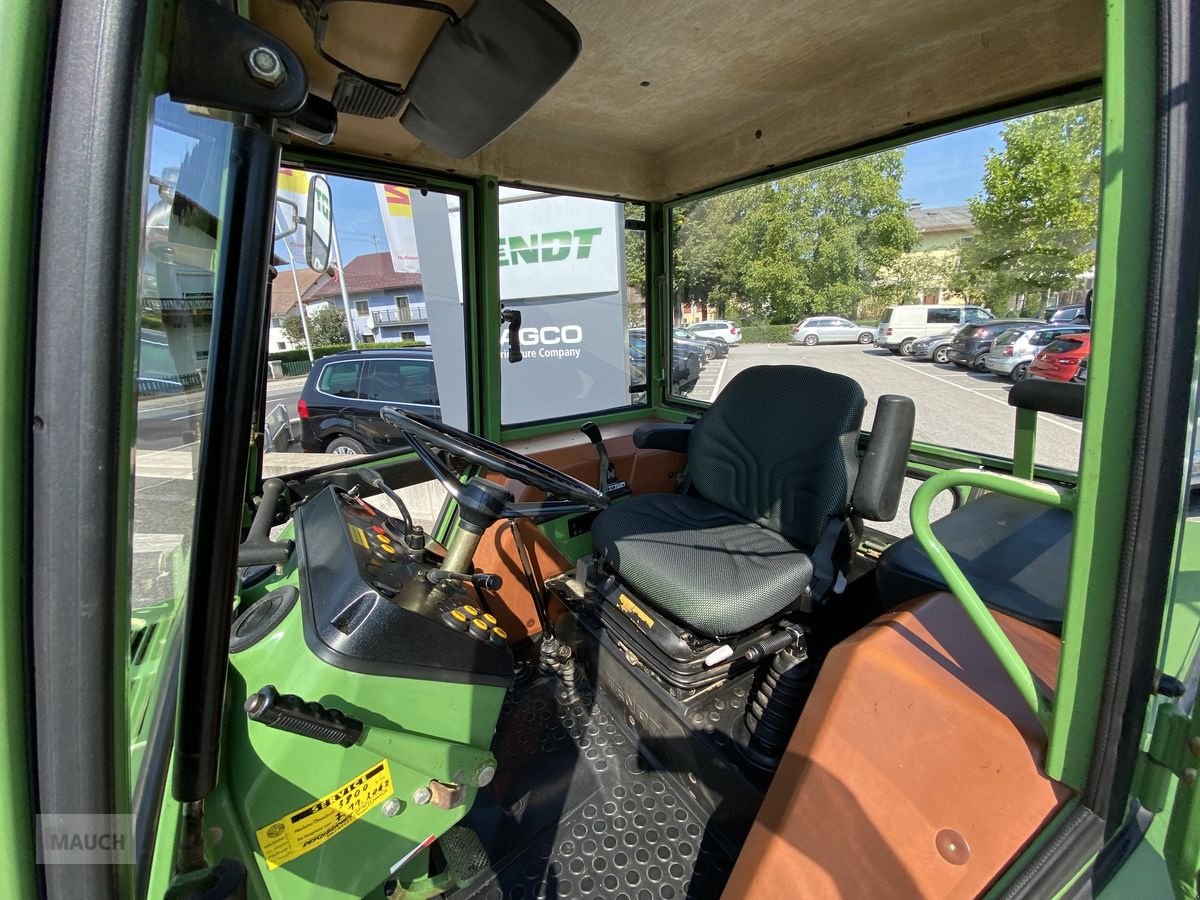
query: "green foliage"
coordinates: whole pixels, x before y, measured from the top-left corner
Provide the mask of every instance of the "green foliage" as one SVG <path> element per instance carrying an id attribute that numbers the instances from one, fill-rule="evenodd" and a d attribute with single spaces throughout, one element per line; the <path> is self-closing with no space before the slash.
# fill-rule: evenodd
<path id="1" fill-rule="evenodd" d="M 363 351 L 401 348 L 424 347 L 430 346 L 420 341 L 410 340 L 366 343 L 360 343 L 357 349 Z M 304 348 L 269 353 L 268 360 L 288 361 L 308 360 L 308 351 Z M 314 359 L 347 351 L 351 349 L 348 343 L 335 344 L 312 347 Z"/>
<path id="2" fill-rule="evenodd" d="M 308 313 L 308 333 L 314 347 L 348 342 L 349 336 L 343 311 L 334 307 L 327 307 L 315 313 Z M 285 319 L 282 328 L 285 335 L 291 342 L 300 346 L 305 346 L 303 324 L 298 315 Z"/>
<path id="3" fill-rule="evenodd" d="M 961 268 L 951 285 L 975 302 L 987 302 L 1002 310 L 1011 306 L 1016 295 L 1033 294 L 1070 287 L 1076 276 L 1094 266 L 1100 183 L 1101 104 L 1097 103 L 1044 112 L 1007 123 L 1001 133 L 1003 148 L 991 151 L 985 161 L 982 192 L 967 202 L 978 228 L 975 238 L 963 247 Z M 1029 301 L 1036 307 L 1041 299 Z"/>
<path id="4" fill-rule="evenodd" d="M 741 332 L 744 343 L 786 343 L 790 341 L 792 325 L 788 324 L 779 324 L 777 325 L 754 325 L 742 327 Z"/>
<path id="5" fill-rule="evenodd" d="M 675 270 L 676 302 L 697 301 L 717 305 L 718 317 L 727 317 L 734 311 L 748 318 L 780 324 L 790 323 L 811 314 L 852 315 L 872 296 L 881 271 L 917 245 L 918 235 L 908 216 L 901 193 L 903 150 L 894 150 L 840 163 L 828 167 L 705 199 L 676 210 Z"/>

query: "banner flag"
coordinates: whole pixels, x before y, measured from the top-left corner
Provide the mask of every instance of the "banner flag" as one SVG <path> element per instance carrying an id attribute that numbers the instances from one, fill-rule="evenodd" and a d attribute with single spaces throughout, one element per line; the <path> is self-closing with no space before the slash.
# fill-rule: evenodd
<path id="1" fill-rule="evenodd" d="M 299 222 L 306 210 L 310 174 L 306 171 L 280 168 L 277 182 L 277 200 L 287 200 L 296 205 L 295 220 L 293 220 L 291 210 L 282 211 L 277 203 L 276 210 L 277 226 L 289 227 L 295 221 L 297 225 L 295 232 L 283 239 L 296 257 L 302 261 L 305 257 L 305 226 Z"/>
<path id="2" fill-rule="evenodd" d="M 419 258 L 413 220 L 412 204 L 409 190 L 395 185 L 376 184 L 376 192 L 387 241 L 394 270 L 399 273 L 414 273 L 420 271 Z"/>

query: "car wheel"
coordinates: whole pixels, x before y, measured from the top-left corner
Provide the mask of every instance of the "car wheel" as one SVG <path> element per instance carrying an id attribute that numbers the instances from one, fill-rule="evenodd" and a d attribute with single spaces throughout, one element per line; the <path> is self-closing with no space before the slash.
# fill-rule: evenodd
<path id="1" fill-rule="evenodd" d="M 1020 363 L 1011 373 L 1011 380 L 1014 382 L 1019 382 L 1028 377 L 1029 363 Z"/>
<path id="2" fill-rule="evenodd" d="M 903 341 L 899 346 L 900 355 L 909 356 L 912 354 L 913 346 L 916 342 L 912 337 Z"/>
<path id="3" fill-rule="evenodd" d="M 818 344 L 819 340 L 816 335 L 811 334 L 806 336 L 803 340 L 803 344 L 807 346 L 814 346 Z"/>
<path id="4" fill-rule="evenodd" d="M 986 353 L 977 355 L 972 361 L 971 368 L 975 371 L 981 373 L 986 373 L 988 370 L 986 366 Z"/>
<path id="5" fill-rule="evenodd" d="M 716 348 L 710 344 L 705 344 L 705 357 L 707 360 L 711 360 L 715 358 L 717 354 Z"/>
<path id="6" fill-rule="evenodd" d="M 340 455 L 366 454 L 368 452 L 361 442 L 346 436 L 338 436 L 331 441 L 326 447 L 325 453 Z"/>
<path id="7" fill-rule="evenodd" d="M 863 344 L 869 344 L 873 342 L 875 336 L 870 332 L 862 332 L 858 338 L 858 343 Z"/>
<path id="8" fill-rule="evenodd" d="M 933 360 L 937 363 L 944 364 L 949 362 L 948 353 L 948 347 L 943 346 L 936 349 L 933 354 Z"/>

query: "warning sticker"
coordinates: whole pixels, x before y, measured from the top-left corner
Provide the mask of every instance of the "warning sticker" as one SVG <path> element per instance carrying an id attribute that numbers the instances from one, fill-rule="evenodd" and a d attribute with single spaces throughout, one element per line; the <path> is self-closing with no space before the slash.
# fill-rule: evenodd
<path id="1" fill-rule="evenodd" d="M 648 615 L 627 596 L 620 592 L 618 605 L 620 610 L 624 612 L 630 617 L 640 621 L 648 628 L 654 628 L 654 620 Z"/>
<path id="2" fill-rule="evenodd" d="M 393 788 L 388 762 L 382 761 L 331 793 L 271 823 L 256 831 L 257 841 L 270 870 L 276 868 L 308 852 L 324 843 L 392 794 Z"/>

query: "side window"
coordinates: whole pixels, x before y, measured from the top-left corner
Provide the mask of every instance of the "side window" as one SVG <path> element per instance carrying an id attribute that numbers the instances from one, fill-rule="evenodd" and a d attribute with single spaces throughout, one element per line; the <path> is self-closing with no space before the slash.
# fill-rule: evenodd
<path id="1" fill-rule="evenodd" d="M 368 400 L 423 405 L 436 405 L 438 401 L 432 363 L 421 360 L 407 360 L 388 359 L 384 360 L 373 360 L 369 363 L 362 389 L 363 398 Z"/>
<path id="2" fill-rule="evenodd" d="M 910 356 L 919 335 L 909 325 L 928 322 L 927 334 L 995 318 L 1045 318 L 1047 308 L 1083 304 L 1094 278 L 1100 166 L 1101 103 L 1092 102 L 988 124 L 789 175 L 669 207 L 669 292 L 673 321 L 738 320 L 741 343 L 727 358 L 711 361 L 697 379 L 684 380 L 682 366 L 670 385 L 674 397 L 711 403 L 750 367 L 804 362 L 857 380 L 867 397 L 863 428 L 872 428 L 876 398 L 883 393 L 905 394 L 916 402 L 915 441 L 1011 459 L 1014 439 L 1012 412 L 1003 401 L 1014 382 L 1001 366 L 991 369 L 984 358 L 938 361 Z M 818 354 L 780 339 L 795 322 L 843 318 L 876 334 L 875 345 L 827 343 Z M 1069 471 L 1078 470 L 1081 423 L 1049 418 L 1038 434 L 1037 463 Z M 903 514 L 887 527 L 901 533 L 908 527 Z M 684 348 L 677 346 L 671 357 L 680 364 Z"/>
<path id="3" fill-rule="evenodd" d="M 347 362 L 328 364 L 321 373 L 318 383 L 318 388 L 321 392 L 334 396 L 349 399 L 358 399 L 360 395 L 358 389 L 359 378 L 362 367 L 362 362 Z"/>
<path id="4" fill-rule="evenodd" d="M 510 363 L 508 322 L 501 327 L 501 424 L 511 426 L 627 408 L 644 400 L 644 392 L 630 393 L 644 379 L 633 346 L 633 330 L 645 327 L 645 210 L 640 205 L 501 187 L 499 217 L 499 278 L 501 299 L 507 310 L 521 313 L 518 339 L 523 359 Z"/>

